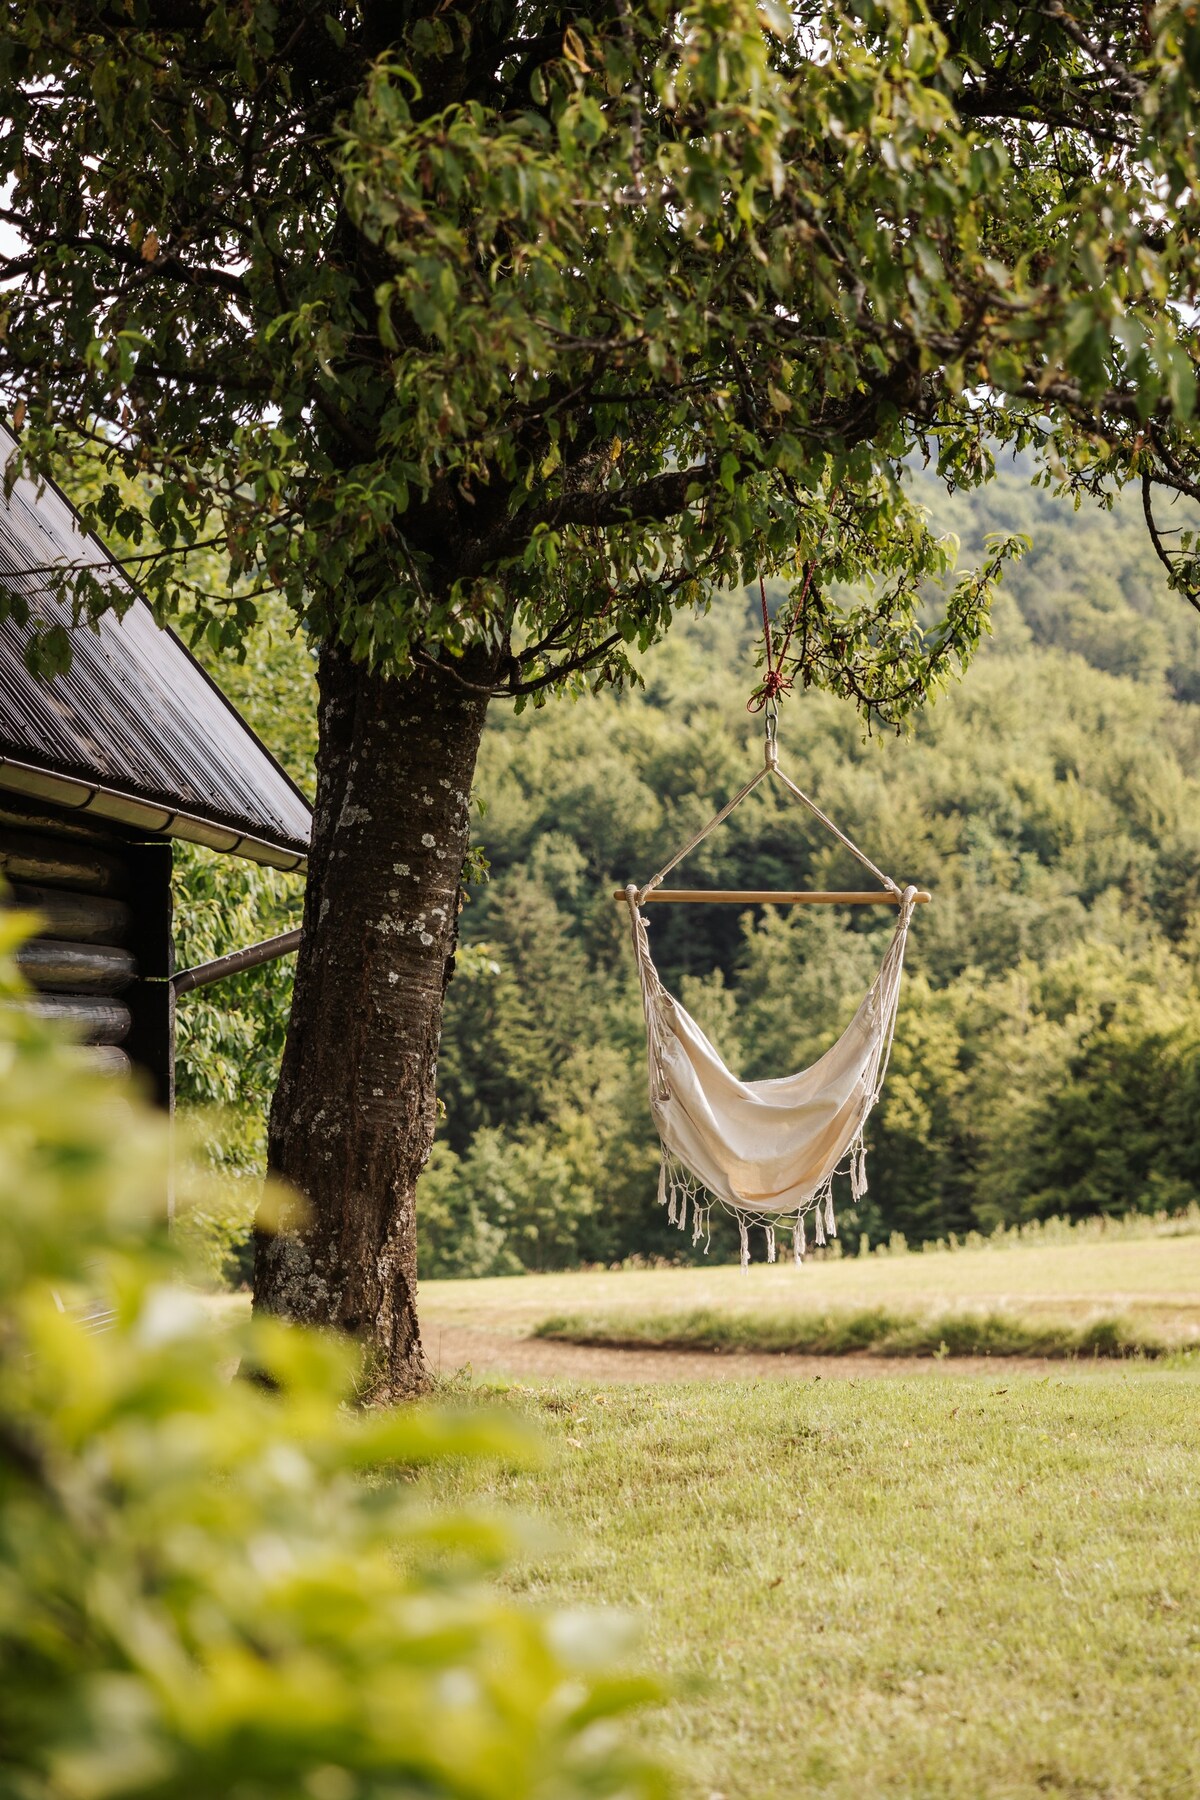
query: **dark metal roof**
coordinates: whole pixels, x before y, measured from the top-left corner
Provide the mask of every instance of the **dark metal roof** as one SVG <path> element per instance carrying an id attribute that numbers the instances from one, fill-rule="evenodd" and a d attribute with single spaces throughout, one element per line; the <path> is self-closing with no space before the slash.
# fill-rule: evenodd
<path id="1" fill-rule="evenodd" d="M 16 482 L 7 505 L 0 494 L 0 583 L 27 598 L 33 618 L 70 627 L 70 614 L 33 570 L 66 563 L 107 569 L 112 583 L 135 596 L 122 618 L 105 614 L 97 634 L 85 626 L 72 632 L 73 652 L 70 671 L 43 682 L 28 674 L 23 655 L 32 630 L 9 619 L 0 623 L 0 786 L 92 810 L 155 834 L 180 836 L 283 866 L 294 866 L 307 852 L 312 812 L 302 794 L 176 635 L 162 628 L 98 539 L 86 533 L 69 501 L 51 484 L 41 489 L 24 477 Z M 0 469 L 15 446 L 15 439 L 0 425 Z"/>

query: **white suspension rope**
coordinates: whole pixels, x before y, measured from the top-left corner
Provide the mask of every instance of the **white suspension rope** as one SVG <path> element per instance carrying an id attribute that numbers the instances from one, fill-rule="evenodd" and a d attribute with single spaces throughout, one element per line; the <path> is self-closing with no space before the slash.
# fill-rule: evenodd
<path id="1" fill-rule="evenodd" d="M 878 868 L 871 860 L 829 817 L 818 805 L 795 784 L 777 765 L 771 770 L 791 793 L 802 802 L 863 866 L 877 878 L 889 892 L 899 893 L 898 884 Z"/>
<path id="2" fill-rule="evenodd" d="M 717 814 L 696 833 L 637 893 L 637 904 L 643 903 L 646 897 L 658 887 L 669 873 L 694 849 L 709 836 L 750 793 L 772 772 L 771 765 L 767 764 L 742 786 Z"/>
<path id="3" fill-rule="evenodd" d="M 887 893 L 900 894 L 899 884 L 881 870 L 853 841 L 779 766 L 773 717 L 768 716 L 764 766 L 732 796 L 718 812 L 677 851 L 675 855 L 635 893 L 638 906 L 658 888 L 668 874 L 725 821 L 735 808 L 769 776 L 774 775 L 817 819 L 882 885 Z"/>

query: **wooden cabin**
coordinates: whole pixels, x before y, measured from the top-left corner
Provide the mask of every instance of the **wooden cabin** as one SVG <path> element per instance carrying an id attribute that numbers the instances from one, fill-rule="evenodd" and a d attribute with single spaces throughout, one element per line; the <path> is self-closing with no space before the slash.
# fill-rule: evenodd
<path id="1" fill-rule="evenodd" d="M 0 588 L 22 597 L 31 621 L 0 620 L 0 869 L 11 899 L 36 908 L 44 924 L 19 957 L 39 1010 L 65 1019 L 98 1060 L 115 1069 L 141 1068 L 162 1106 L 173 1104 L 174 1024 L 172 913 L 172 840 L 182 839 L 282 869 L 302 868 L 308 847 L 311 812 L 304 796 L 177 636 L 157 626 L 148 606 L 59 490 L 20 479 L 0 505 Z M 47 592 L 43 570 L 84 562 L 106 573 L 126 610 L 105 615 L 98 631 L 75 629 L 71 669 L 44 682 L 29 674 L 24 653 L 36 620 L 71 626 L 70 610 Z M 8 461 L 16 440 L 0 426 L 0 465 Z"/>

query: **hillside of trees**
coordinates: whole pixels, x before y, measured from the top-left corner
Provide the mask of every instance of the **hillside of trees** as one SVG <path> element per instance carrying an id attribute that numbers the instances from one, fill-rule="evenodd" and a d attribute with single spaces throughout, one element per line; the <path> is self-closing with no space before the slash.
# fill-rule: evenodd
<path id="1" fill-rule="evenodd" d="M 867 738 L 848 706 L 798 691 L 783 705 L 780 751 L 788 769 L 886 870 L 934 890 L 915 922 L 888 1085 L 870 1131 L 868 1199 L 837 1209 L 846 1248 L 902 1233 L 910 1243 L 1047 1216 L 1172 1209 L 1196 1198 L 1200 1173 L 1200 619 L 1168 591 L 1133 501 L 1078 513 L 1010 467 L 982 493 L 955 502 L 918 477 L 935 522 L 960 534 L 965 562 L 993 530 L 1026 532 L 1032 548 L 1006 576 L 990 644 L 904 738 Z M 657 1148 L 648 1113 L 640 1004 L 617 885 L 646 878 L 761 760 L 761 721 L 746 712 L 757 644 L 754 603 L 726 595 L 643 658 L 644 690 L 491 713 L 480 765 L 475 862 L 443 1041 L 440 1091 L 445 1113 L 421 1192 L 422 1272 L 471 1275 L 697 1253 L 655 1206 Z M 810 1060 L 839 1031 L 869 983 L 891 926 L 879 912 L 685 908 L 650 913 L 659 970 L 742 1074 L 782 1074 Z M 231 1172 L 253 1176 L 286 1013 L 288 969 L 283 964 L 191 996 L 181 1005 L 181 1086 L 209 1144 Z M 758 792 L 684 867 L 694 885 L 856 885 L 855 864 L 805 811 L 775 786 Z M 184 852 L 180 962 L 194 961 L 277 929 L 299 910 L 293 880 Z M 219 677 L 303 784 L 313 751 L 307 650 L 281 628 L 261 634 L 246 664 Z M 253 1179 L 231 1183 L 228 1217 L 213 1225 L 236 1245 L 252 1208 Z M 732 1255 L 736 1233 L 716 1227 L 711 1255 Z"/>

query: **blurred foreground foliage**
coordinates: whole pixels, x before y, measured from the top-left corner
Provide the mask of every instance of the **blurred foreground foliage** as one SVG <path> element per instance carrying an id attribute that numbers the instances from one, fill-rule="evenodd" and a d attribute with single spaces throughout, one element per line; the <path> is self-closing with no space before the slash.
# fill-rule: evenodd
<path id="1" fill-rule="evenodd" d="M 519 1547 L 512 1527 L 482 1515 L 421 1504 L 408 1472 L 453 1459 L 536 1460 L 538 1446 L 509 1419 L 420 1408 L 362 1414 L 352 1409 L 356 1371 L 349 1348 L 267 1320 L 225 1327 L 182 1282 L 179 1257 L 164 1231 L 165 1129 L 150 1111 L 14 1009 L 4 957 L 23 927 L 11 912 L 0 916 L 0 1358 L 0 1793 L 15 1800 L 437 1800 L 587 1799 L 663 1795 L 666 1778 L 620 1744 L 613 1720 L 652 1693 L 646 1681 L 620 1673 L 618 1627 L 600 1617 L 532 1610 L 498 1597 L 486 1581 Z M 275 1388 L 232 1377 L 239 1357 L 271 1378 Z M 93 1314 L 100 1301 L 114 1315 L 102 1330 Z"/>

